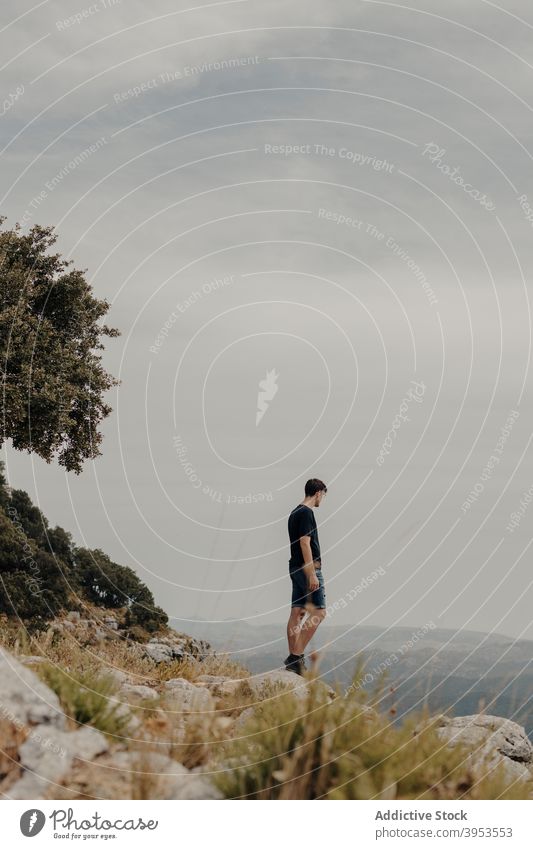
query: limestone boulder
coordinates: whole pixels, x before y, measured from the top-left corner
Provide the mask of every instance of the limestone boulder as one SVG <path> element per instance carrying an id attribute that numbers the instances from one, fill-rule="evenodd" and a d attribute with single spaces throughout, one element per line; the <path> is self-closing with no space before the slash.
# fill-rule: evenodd
<path id="1" fill-rule="evenodd" d="M 196 770 L 190 770 L 166 755 L 152 751 L 139 752 L 125 751 L 115 751 L 96 758 L 92 763 L 76 763 L 71 773 L 63 780 L 62 785 L 56 789 L 54 798 L 62 800 L 84 798 L 88 795 L 98 799 L 119 799 L 138 798 L 168 800 L 214 800 L 222 797 L 208 776 Z"/>
<path id="2" fill-rule="evenodd" d="M 236 679 L 229 676 L 217 676 L 205 674 L 197 677 L 196 682 L 207 687 L 212 694 L 218 697 L 229 696 L 233 695 L 247 685 L 249 678 L 242 678 Z"/>
<path id="3" fill-rule="evenodd" d="M 214 710 L 215 705 L 212 695 L 206 687 L 198 686 L 182 678 L 174 678 L 165 682 L 164 687 L 164 693 L 168 700 L 174 703 L 182 709 L 192 712 L 204 712 Z"/>
<path id="4" fill-rule="evenodd" d="M 210 648 L 207 642 L 190 637 L 186 635 L 182 635 L 170 629 L 168 633 L 151 638 L 148 643 L 143 646 L 145 654 L 157 663 L 173 660 L 190 660 L 203 661 L 209 652 Z"/>
<path id="5" fill-rule="evenodd" d="M 251 676 L 246 680 L 255 697 L 259 700 L 270 697 L 277 691 L 282 690 L 286 690 L 292 692 L 298 699 L 304 699 L 308 697 L 309 693 L 309 684 L 306 678 L 284 669 L 282 669 Z M 323 687 L 323 692 L 329 700 L 335 697 L 335 693 L 328 685 L 323 682 L 319 682 L 319 686 Z"/>
<path id="6" fill-rule="evenodd" d="M 118 694 L 127 701 L 156 701 L 159 697 L 158 691 L 153 688 L 144 685 L 138 684 L 123 683 Z"/>
<path id="7" fill-rule="evenodd" d="M 451 717 L 440 715 L 435 718 L 437 734 L 448 746 L 466 745 L 470 751 L 468 759 L 479 775 L 488 774 L 494 767 L 501 764 L 510 780 L 520 779 L 533 780 L 533 747 L 523 727 L 504 717 L 479 714 L 469 716 Z"/>
<path id="8" fill-rule="evenodd" d="M 70 770 L 75 759 L 90 762 L 98 755 L 108 751 L 109 746 L 105 736 L 95 729 L 87 726 L 71 732 L 62 731 L 48 726 L 37 726 L 19 748 L 19 759 L 24 774 L 9 789 L 6 795 L 11 799 L 27 799 L 54 798 L 53 790 Z"/>
<path id="9" fill-rule="evenodd" d="M 40 725 L 45 725 L 62 730 L 66 728 L 66 718 L 60 706 L 59 700 L 55 693 L 41 681 L 33 671 L 21 663 L 5 650 L 0 647 L 0 683 L 1 689 L 0 712 L 0 719 L 4 719 L 19 725 L 30 727 Z"/>
<path id="10" fill-rule="evenodd" d="M 179 660 L 184 658 L 185 654 L 183 650 L 180 647 L 169 645 L 160 641 L 148 642 L 144 647 L 144 654 L 156 663 L 170 662 L 177 659 Z"/>

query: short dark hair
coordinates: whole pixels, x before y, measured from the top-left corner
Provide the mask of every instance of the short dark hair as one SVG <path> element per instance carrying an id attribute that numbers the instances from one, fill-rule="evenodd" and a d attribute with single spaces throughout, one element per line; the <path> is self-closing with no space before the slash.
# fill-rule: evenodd
<path id="1" fill-rule="evenodd" d="M 305 485 L 305 496 L 312 496 L 321 491 L 327 492 L 327 486 L 320 480 L 316 478 L 312 478 L 307 481 Z"/>

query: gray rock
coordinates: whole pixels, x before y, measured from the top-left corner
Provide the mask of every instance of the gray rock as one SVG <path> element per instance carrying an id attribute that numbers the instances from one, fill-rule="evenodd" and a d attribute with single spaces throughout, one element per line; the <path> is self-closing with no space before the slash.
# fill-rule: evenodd
<path id="1" fill-rule="evenodd" d="M 122 670 L 117 668 L 109 667 L 104 669 L 104 675 L 113 679 L 117 684 L 122 685 L 128 681 L 128 674 Z"/>
<path id="2" fill-rule="evenodd" d="M 176 678 L 170 679 L 164 682 L 164 686 L 165 690 L 174 690 L 193 691 L 198 689 L 195 684 L 184 678 L 180 677 Z"/>
<path id="3" fill-rule="evenodd" d="M 105 736 L 95 729 L 87 726 L 72 732 L 61 731 L 47 726 L 37 726 L 20 747 L 19 752 L 20 762 L 24 770 L 22 777 L 8 790 L 9 799 L 40 799 L 49 793 L 53 793 L 53 786 L 57 784 L 67 775 L 75 759 L 83 761 L 92 761 L 96 756 L 108 751 L 109 747 Z"/>
<path id="4" fill-rule="evenodd" d="M 117 705 L 114 714 L 116 717 L 124 720 L 123 725 L 121 725 L 121 729 L 124 734 L 134 735 L 142 727 L 142 721 L 130 711 L 130 707 L 126 704 L 122 703 Z"/>
<path id="5" fill-rule="evenodd" d="M 211 799 L 219 799 L 223 796 L 215 787 L 207 776 L 195 771 L 189 771 L 181 764 L 167 756 L 156 752 L 148 752 L 141 754 L 126 751 L 116 753 L 106 761 L 106 767 L 126 773 L 130 773 L 134 780 L 135 774 L 142 773 L 146 782 L 146 777 L 150 776 L 152 787 L 150 793 L 150 798 L 165 800 L 173 800 L 186 799 L 192 800 Z"/>
<path id="6" fill-rule="evenodd" d="M 80 621 L 81 617 L 81 615 L 79 611 L 71 611 L 67 614 L 67 618 L 70 622 L 74 622 L 76 623 Z"/>
<path id="7" fill-rule="evenodd" d="M 19 727 L 25 726 L 46 725 L 59 729 L 66 729 L 66 718 L 60 706 L 58 698 L 54 692 L 43 683 L 39 679 L 34 672 L 23 665 L 5 650 L 0 647 L 0 684 L 1 688 L 0 711 L 0 717 L 10 720 Z"/>
<path id="8" fill-rule="evenodd" d="M 235 694 L 243 684 L 243 683 L 248 681 L 248 679 L 235 679 L 229 676 L 200 675 L 196 680 L 199 683 L 205 684 L 214 695 L 219 696 L 227 696 Z"/>
<path id="9" fill-rule="evenodd" d="M 460 717 L 450 717 L 443 715 L 437 717 L 437 735 L 450 746 L 464 744 L 471 750 L 468 759 L 479 774 L 488 774 L 497 764 L 502 764 L 510 781 L 520 778 L 533 781 L 533 747 L 523 728 L 507 718 L 481 714 Z"/>
<path id="10" fill-rule="evenodd" d="M 257 699 L 260 700 L 270 695 L 273 688 L 282 688 L 293 693 L 298 699 L 305 699 L 309 694 L 309 690 L 308 683 L 304 677 L 299 676 L 292 672 L 285 670 L 272 670 L 272 671 L 252 676 L 246 680 Z M 320 681 L 325 696 L 330 699 L 335 697 L 334 691 L 327 685 Z"/>
<path id="11" fill-rule="evenodd" d="M 197 686 L 183 678 L 175 678 L 165 682 L 164 687 L 165 695 L 178 705 L 184 710 L 199 712 L 211 711 L 215 707 L 213 699 L 208 689 L 204 687 Z"/>
<path id="12" fill-rule="evenodd" d="M 120 689 L 120 696 L 126 699 L 139 700 L 147 700 L 154 701 L 158 699 L 159 695 L 157 691 L 150 687 L 138 684 L 123 683 Z"/>
<path id="13" fill-rule="evenodd" d="M 81 760 L 91 760 L 98 755 L 109 750 L 109 745 L 104 735 L 96 729 L 89 726 L 84 726 L 72 732 L 55 730 L 42 726 L 38 726 L 35 731 L 20 747 L 19 752 L 21 763 L 26 769 L 37 772 L 46 760 L 50 752 L 66 760 L 77 758 Z"/>
<path id="14" fill-rule="evenodd" d="M 215 786 L 208 777 L 190 772 L 185 776 L 178 776 L 173 782 L 171 793 L 167 798 L 177 800 L 215 800 L 223 798 L 222 794 Z"/>
<path id="15" fill-rule="evenodd" d="M 507 758 L 504 758 L 498 761 L 503 765 L 507 780 L 511 783 L 516 780 L 533 781 L 533 775 L 530 769 L 524 765 L 513 761 Z M 494 758 L 492 762 L 488 761 L 487 763 L 491 765 L 497 763 Z"/>
<path id="16" fill-rule="evenodd" d="M 103 619 L 103 623 L 108 629 L 113 630 L 118 630 L 118 621 L 113 617 L 106 617 Z"/>
<path id="17" fill-rule="evenodd" d="M 209 654 L 210 648 L 209 644 L 205 641 L 196 639 L 171 630 L 168 633 L 151 638 L 148 644 L 166 645 L 175 651 L 177 656 L 189 657 L 196 660 L 202 661 Z"/>
<path id="18" fill-rule="evenodd" d="M 184 651 L 180 647 L 169 645 L 163 642 L 158 641 L 156 642 L 149 642 L 144 647 L 145 654 L 157 663 L 168 662 L 177 659 L 183 659 L 184 655 Z"/>

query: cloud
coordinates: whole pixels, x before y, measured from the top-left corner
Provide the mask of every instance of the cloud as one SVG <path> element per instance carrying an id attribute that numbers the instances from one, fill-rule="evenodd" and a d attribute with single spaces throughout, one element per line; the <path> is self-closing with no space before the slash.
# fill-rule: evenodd
<path id="1" fill-rule="evenodd" d="M 1 206 L 10 220 L 57 224 L 60 249 L 87 271 L 98 294 L 112 301 L 111 319 L 124 333 L 105 353 L 109 367 L 124 378 L 113 416 L 106 424 L 105 458 L 67 489 L 59 470 L 11 453 L 14 483 L 30 489 L 50 517 L 146 574 L 172 614 L 186 616 L 181 586 L 224 585 L 220 617 L 240 614 L 248 596 L 236 589 L 231 565 L 214 575 L 209 568 L 234 561 L 254 600 L 266 573 L 262 614 L 275 619 L 285 603 L 285 519 L 310 469 L 318 468 L 338 499 L 331 515 L 322 514 L 324 538 L 340 588 L 379 559 L 394 559 L 401 532 L 435 511 L 431 533 L 406 536 L 405 564 L 427 562 L 428 584 L 441 576 L 458 552 L 439 549 L 511 406 L 520 406 L 523 422 L 531 415 L 526 385 L 529 345 L 528 289 L 533 243 L 517 194 L 533 195 L 529 174 L 531 43 L 526 2 L 505 11 L 485 2 L 433 4 L 431 14 L 386 3 L 304 0 L 208 4 L 120 2 L 22 4 L 7 0 L 2 34 L 5 92 L 25 89 L 2 116 Z M 414 372 L 428 384 L 427 400 L 382 469 L 375 469 L 375 456 Z M 279 375 L 279 392 L 257 429 L 257 384 L 273 368 Z M 526 473 L 521 466 L 490 520 L 491 533 L 504 527 Z M 519 435 L 490 497 L 477 506 L 482 523 L 514 471 Z M 196 490 L 177 462 L 172 439 L 181 431 L 203 489 Z M 480 525 L 462 523 L 456 533 L 457 551 L 471 542 L 470 565 L 485 556 L 473 537 Z M 223 506 L 225 495 L 273 492 L 271 501 Z M 411 607 L 409 582 L 386 605 L 391 618 Z M 204 285 L 233 274 L 234 284 L 204 293 Z M 462 605 L 479 605 L 475 580 Z M 192 588 L 186 598 L 201 610 L 204 596 Z M 423 152 L 430 142 L 444 152 L 433 161 Z M 477 626 L 491 628 L 492 619 L 480 610 Z M 495 201 L 492 213 L 478 201 L 483 193 Z M 149 350 L 169 322 L 157 355 Z M 430 596 L 431 615 L 438 615 L 439 599 Z M 451 607 L 449 624 L 461 624 Z"/>

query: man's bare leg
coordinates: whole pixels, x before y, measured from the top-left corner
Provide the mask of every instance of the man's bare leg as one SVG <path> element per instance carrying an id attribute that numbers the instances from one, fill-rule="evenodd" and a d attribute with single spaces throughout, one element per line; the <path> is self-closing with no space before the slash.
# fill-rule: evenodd
<path id="1" fill-rule="evenodd" d="M 287 634 L 289 650 L 290 654 L 295 655 L 299 653 L 297 650 L 297 642 L 299 635 L 299 630 L 306 613 L 305 608 L 296 607 L 292 607 L 291 610 L 287 626 Z"/>
<path id="2" fill-rule="evenodd" d="M 326 616 L 326 609 L 316 608 L 309 615 L 303 624 L 298 628 L 294 645 L 293 653 L 299 655 L 303 654 L 307 645 L 316 631 L 319 625 Z"/>

